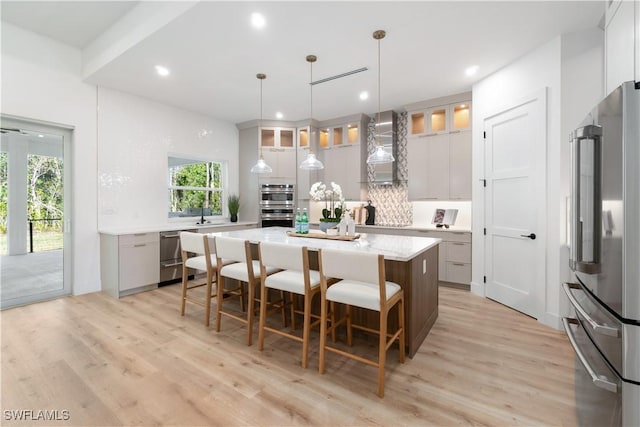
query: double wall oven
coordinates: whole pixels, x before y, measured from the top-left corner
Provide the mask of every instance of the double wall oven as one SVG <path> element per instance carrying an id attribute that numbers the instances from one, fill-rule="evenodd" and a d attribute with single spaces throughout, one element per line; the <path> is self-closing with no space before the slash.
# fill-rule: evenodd
<path id="1" fill-rule="evenodd" d="M 631 81 L 616 89 L 597 106 L 572 136 L 571 245 L 570 266 L 574 273 L 574 281 L 562 285 L 575 312 L 573 318 L 563 318 L 565 329 L 576 354 L 575 392 L 579 424 L 583 426 L 640 426 L 640 168 L 640 92 Z"/>
<path id="2" fill-rule="evenodd" d="M 262 184 L 260 188 L 260 219 L 262 227 L 282 226 L 283 227 L 293 227 L 295 216 L 295 208 L 294 185 L 290 184 Z"/>

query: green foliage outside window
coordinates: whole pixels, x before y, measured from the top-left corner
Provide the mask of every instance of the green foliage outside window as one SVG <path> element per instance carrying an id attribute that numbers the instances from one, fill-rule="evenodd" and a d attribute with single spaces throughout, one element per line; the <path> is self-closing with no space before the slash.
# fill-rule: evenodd
<path id="1" fill-rule="evenodd" d="M 204 216 L 222 215 L 223 211 L 222 196 L 223 185 L 222 178 L 222 164 L 215 162 L 201 162 L 171 166 L 171 159 L 177 161 L 186 159 L 170 158 L 169 175 L 169 216 L 199 216 L 204 208 Z"/>
<path id="2" fill-rule="evenodd" d="M 28 219 L 33 221 L 34 230 L 41 231 L 62 231 L 62 220 L 64 211 L 63 196 L 63 162 L 60 158 L 37 155 L 29 155 L 27 169 L 27 215 Z M 6 233 L 8 209 L 8 155 L 3 151 L 0 155 L 0 233 Z"/>

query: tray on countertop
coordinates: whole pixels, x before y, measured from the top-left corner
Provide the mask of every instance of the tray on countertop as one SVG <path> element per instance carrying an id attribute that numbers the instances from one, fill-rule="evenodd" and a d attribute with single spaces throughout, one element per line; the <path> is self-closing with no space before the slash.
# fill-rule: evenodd
<path id="1" fill-rule="evenodd" d="M 360 236 L 360 234 L 356 234 L 351 236 L 329 235 L 322 232 L 315 231 L 311 231 L 307 234 L 302 234 L 290 231 L 288 231 L 286 235 L 293 237 L 302 237 L 324 239 L 333 240 L 352 241 L 358 239 Z"/>

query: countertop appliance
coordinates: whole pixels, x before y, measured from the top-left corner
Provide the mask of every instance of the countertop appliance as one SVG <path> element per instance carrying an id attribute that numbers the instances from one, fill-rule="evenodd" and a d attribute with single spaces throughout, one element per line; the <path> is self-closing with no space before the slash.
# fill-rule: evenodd
<path id="1" fill-rule="evenodd" d="M 262 227 L 282 226 L 283 227 L 293 227 L 294 223 L 295 215 L 294 211 L 295 207 L 294 188 L 294 184 L 262 184 L 260 188 L 260 219 Z"/>
<path id="2" fill-rule="evenodd" d="M 616 89 L 594 108 L 581 126 L 571 134 L 572 156 L 570 266 L 575 276 L 573 283 L 565 283 L 563 287 L 575 312 L 575 318 L 563 318 L 564 327 L 576 354 L 576 402 L 579 425 L 610 426 L 640 426 L 640 160 L 640 90 L 634 88 L 634 82 L 627 82 Z"/>

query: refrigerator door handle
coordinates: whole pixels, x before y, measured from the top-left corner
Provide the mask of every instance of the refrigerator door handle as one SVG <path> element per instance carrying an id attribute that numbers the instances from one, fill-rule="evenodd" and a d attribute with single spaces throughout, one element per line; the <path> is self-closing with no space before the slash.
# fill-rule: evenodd
<path id="1" fill-rule="evenodd" d="M 591 326 L 594 331 L 600 334 L 617 338 L 621 336 L 621 330 L 617 328 L 601 324 L 594 320 L 579 303 L 573 294 L 571 290 L 574 289 L 582 290 L 579 285 L 572 283 L 563 283 L 563 288 L 571 304 L 579 313 Z"/>
<path id="2" fill-rule="evenodd" d="M 602 222 L 601 217 L 602 213 L 601 188 L 601 147 L 602 127 L 594 125 L 590 125 L 574 130 L 571 138 L 572 150 L 571 193 L 571 234 L 570 257 L 569 261 L 571 269 L 589 274 L 595 274 L 600 272 L 600 244 L 602 232 Z M 592 212 L 582 212 L 582 204 L 585 194 L 590 188 L 591 205 L 587 206 Z M 591 171 L 587 170 L 583 176 L 582 169 L 584 160 L 591 160 Z M 585 254 L 584 237 L 588 237 L 591 243 L 590 254 Z M 587 188 L 583 188 L 582 178 L 591 178 L 591 183 L 583 182 Z M 584 218 L 589 218 L 591 227 L 585 228 Z M 582 154 L 589 155 L 586 159 L 582 158 Z M 589 146 L 589 142 L 592 147 L 592 153 Z M 583 152 L 583 145 L 585 150 L 589 150 Z"/>
<path id="3" fill-rule="evenodd" d="M 572 324 L 579 325 L 579 322 L 575 319 L 563 317 L 562 321 L 571 345 L 580 361 L 592 379 L 594 385 L 613 393 L 618 393 L 619 389 L 619 385 L 615 382 L 611 381 L 603 375 L 598 375 L 589 363 L 585 356 L 580 349 L 578 345 L 570 325 Z"/>

